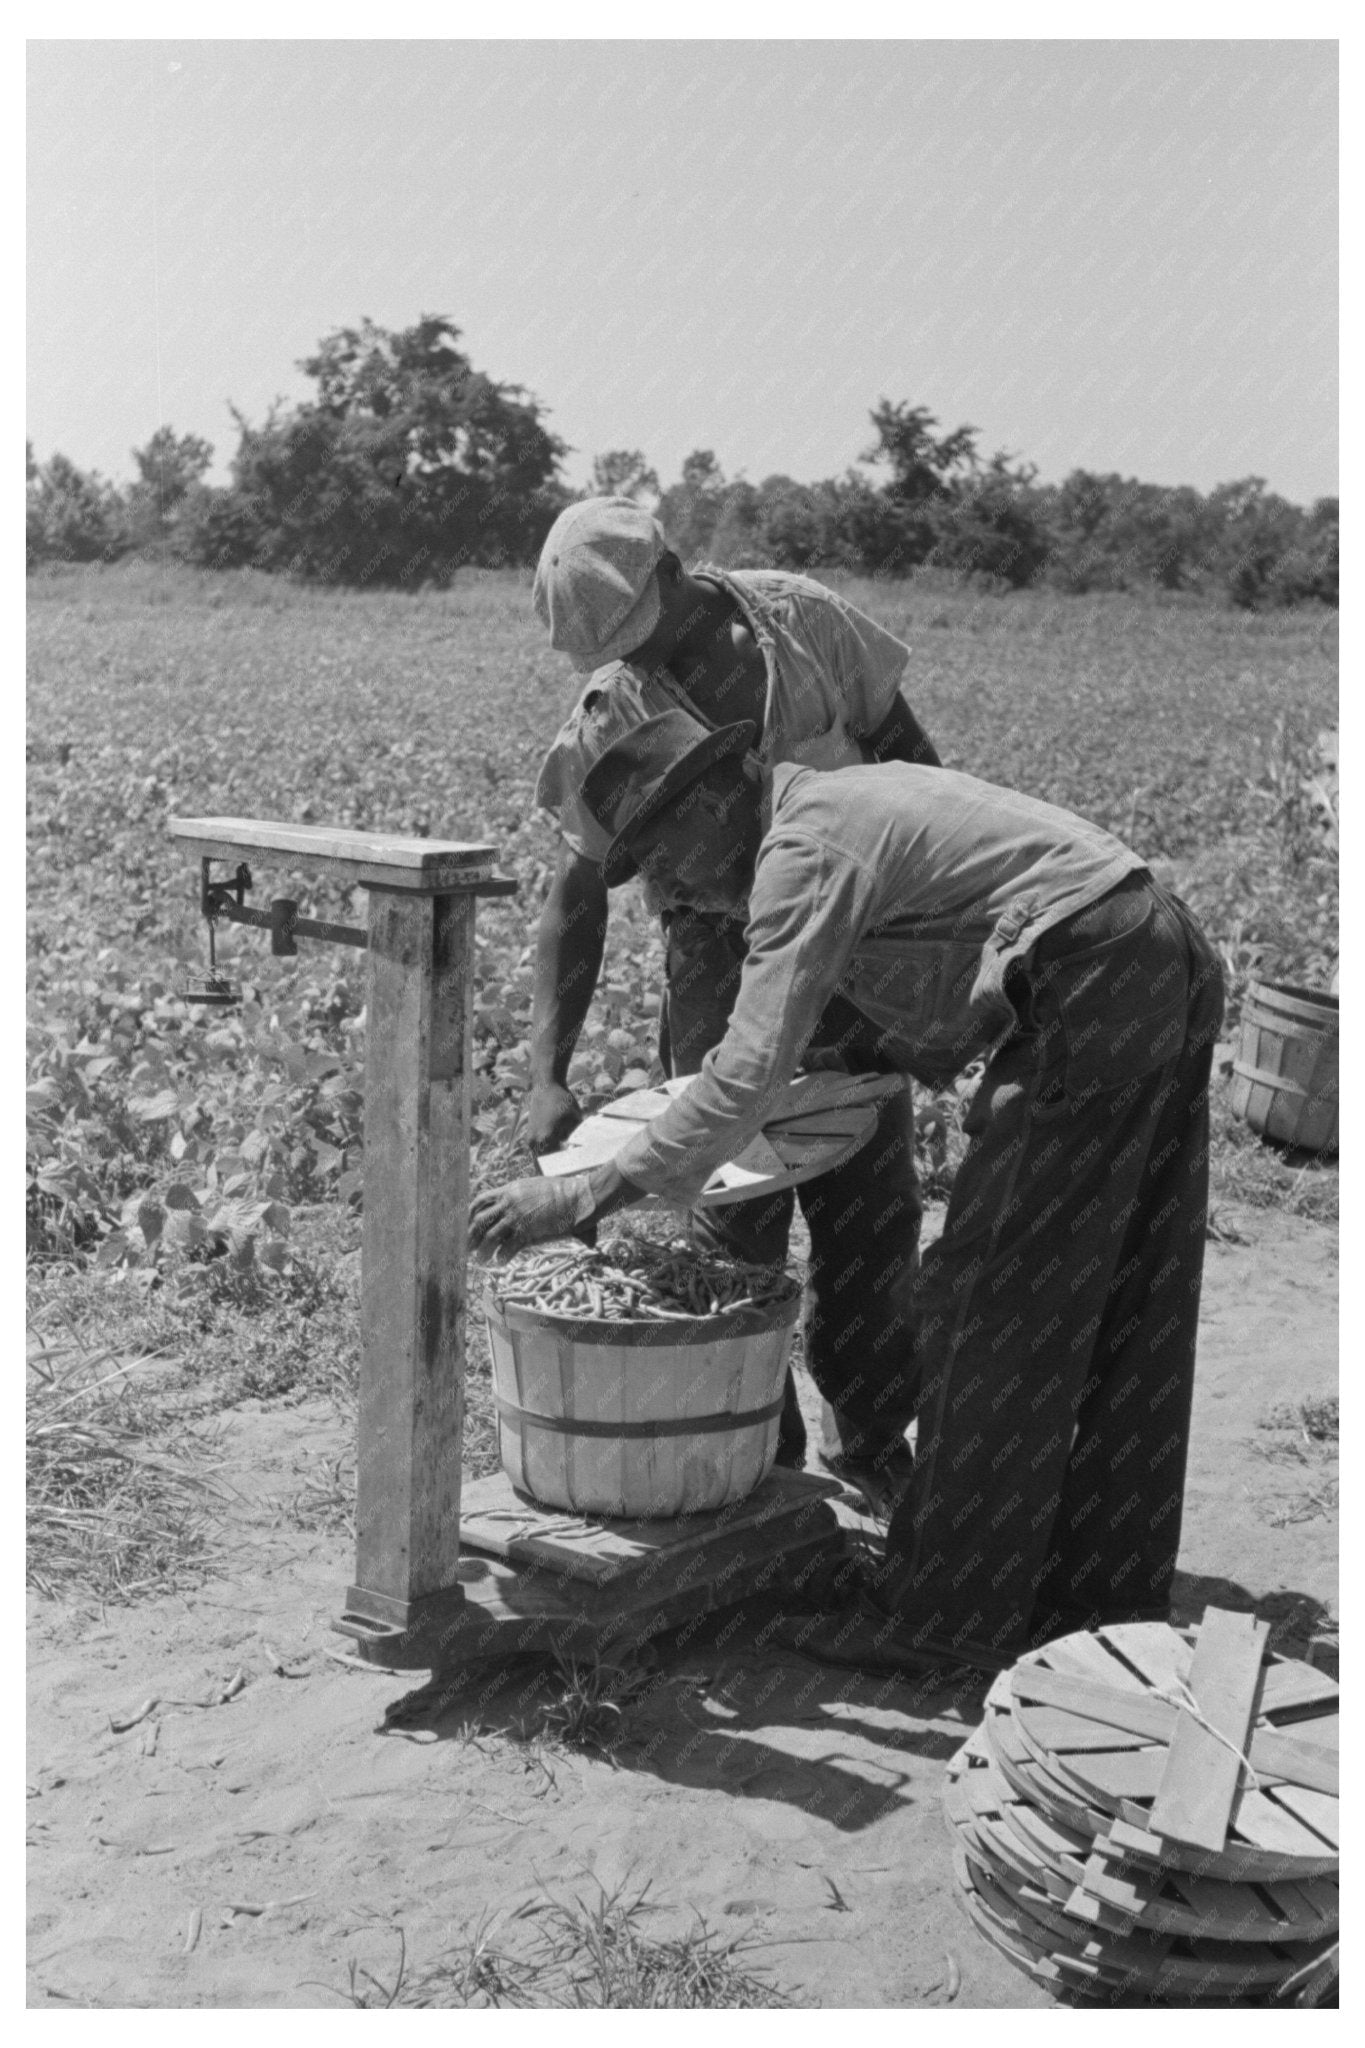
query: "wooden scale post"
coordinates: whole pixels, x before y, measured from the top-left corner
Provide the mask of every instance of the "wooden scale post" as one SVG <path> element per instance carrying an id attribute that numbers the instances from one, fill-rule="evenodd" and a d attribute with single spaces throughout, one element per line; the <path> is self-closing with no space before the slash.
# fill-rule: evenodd
<path id="1" fill-rule="evenodd" d="M 502 1475 L 472 1482 L 461 1502 L 474 921 L 476 898 L 514 893 L 517 884 L 495 874 L 493 847 L 279 821 L 232 818 L 170 819 L 169 832 L 202 860 L 201 908 L 207 917 L 268 929 L 275 954 L 294 954 L 298 936 L 363 947 L 368 953 L 364 1106 L 364 1192 L 355 1578 L 337 1625 L 372 1662 L 427 1669 L 522 1652 L 589 1651 L 640 1639 L 758 1590 L 791 1584 L 840 1552 L 842 1539 L 825 1482 L 781 1470 L 732 1508 L 669 1522 L 590 1523 L 515 1495 Z M 277 897 L 267 912 L 246 906 L 251 861 L 318 870 L 369 892 L 367 930 L 300 918 L 291 900 Z M 227 983 L 209 977 L 198 1000 L 231 1001 Z M 236 862 L 233 876 L 214 881 L 212 866 Z"/>

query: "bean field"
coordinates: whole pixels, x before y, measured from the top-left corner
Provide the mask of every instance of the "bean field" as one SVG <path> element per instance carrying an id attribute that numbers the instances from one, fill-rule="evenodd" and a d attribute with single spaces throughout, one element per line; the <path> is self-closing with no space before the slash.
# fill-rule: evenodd
<path id="1" fill-rule="evenodd" d="M 520 894 L 478 907 L 474 1177 L 489 1182 L 530 1168 L 521 1140 L 535 924 L 556 849 L 553 827 L 533 804 L 538 761 L 575 690 L 569 666 L 543 643 L 525 576 L 492 573 L 412 596 L 308 589 L 256 573 L 210 574 L 134 561 L 31 578 L 28 721 L 28 1248 L 36 1311 L 175 1352 L 225 1399 L 326 1386 L 347 1397 L 354 1382 L 356 1245 L 363 1186 L 363 975 L 356 954 L 304 941 L 296 960 L 272 959 L 264 933 L 221 927 L 219 957 L 244 986 L 240 1009 L 203 1012 L 180 1001 L 177 985 L 206 959 L 196 871 L 166 835 L 170 814 L 294 819 L 491 842 Z M 1336 966 L 1338 901 L 1335 844 L 1336 615 L 1314 608 L 1260 615 L 1109 597 L 1000 596 L 918 580 L 842 586 L 913 648 L 906 692 L 947 762 L 1082 811 L 1127 838 L 1190 900 L 1221 950 L 1231 990 L 1229 1041 L 1249 973 L 1324 987 Z M 660 943 L 633 886 L 614 897 L 605 971 L 570 1077 L 585 1110 L 656 1075 Z M 1333 1214 L 1336 1173 L 1283 1162 L 1225 1114 L 1225 1073 L 1216 1110 L 1215 1205 L 1227 1197 Z M 363 917 L 363 902 L 306 873 L 259 873 L 256 900 L 289 893 L 307 915 Z M 942 1196 L 960 1150 L 956 1096 L 920 1117 L 927 1191 Z M 477 1469 L 493 1456 L 475 1403 L 469 1450 Z"/>

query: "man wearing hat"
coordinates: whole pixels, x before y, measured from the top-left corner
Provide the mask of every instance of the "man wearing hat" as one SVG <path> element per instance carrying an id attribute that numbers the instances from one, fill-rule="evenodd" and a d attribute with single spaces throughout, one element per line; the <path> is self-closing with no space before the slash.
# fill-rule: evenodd
<path id="1" fill-rule="evenodd" d="M 583 796 L 607 836 L 602 873 L 611 888 L 641 871 L 698 907 L 747 909 L 747 952 L 729 1028 L 690 1089 L 603 1166 L 560 1181 L 522 1181 L 478 1197 L 470 1210 L 474 1244 L 507 1249 L 593 1222 L 647 1193 L 689 1197 L 758 1130 L 838 995 L 879 1065 L 941 1086 L 976 1058 L 986 1062 L 965 1123 L 972 1142 L 955 1181 L 942 1236 L 926 1255 L 915 1288 L 917 1364 L 922 1378 L 913 1479 L 889 1522 L 886 1556 L 862 1598 L 810 1641 L 836 1660 L 877 1665 L 949 1656 L 993 1669 L 1056 1632 L 1166 1614 L 1179 1537 L 1207 1203 L 1208 1081 L 1223 1002 L 1219 961 L 1192 916 L 1118 839 L 1069 812 L 956 772 L 895 763 L 820 775 L 782 763 L 752 779 L 748 723 L 712 732 L 672 709 L 615 741 L 586 775 Z"/>
<path id="2" fill-rule="evenodd" d="M 650 512 L 629 499 L 599 498 L 572 505 L 557 521 L 542 550 L 533 598 L 551 641 L 592 679 L 552 745 L 541 773 L 536 798 L 559 822 L 562 855 L 539 925 L 528 1136 L 534 1152 L 556 1149 L 580 1118 L 566 1075 L 601 966 L 608 896 L 601 865 L 608 837 L 581 793 L 584 779 L 606 746 L 640 724 L 680 706 L 707 728 L 748 720 L 755 730 L 755 762 L 791 761 L 826 769 L 897 757 L 935 763 L 937 756 L 899 690 L 910 650 L 871 619 L 808 578 L 777 572 L 685 571 Z M 912 1109 L 908 1091 L 883 1106 L 870 1147 L 801 1197 L 812 1238 L 806 1360 L 826 1401 L 825 1461 L 879 1493 L 892 1465 L 906 1471 L 903 1432 L 914 1402 L 904 1370 L 920 1208 L 914 1165 Z M 744 950 L 742 909 L 719 914 L 649 891 L 665 931 L 666 974 L 659 1053 L 671 1074 L 694 1073 L 721 1038 L 737 991 Z M 702 1233 L 757 1261 L 784 1260 L 793 1205 L 790 1194 L 727 1208 L 723 1218 L 697 1221 Z M 800 1464 L 805 1432 L 790 1380 L 779 1456 Z"/>

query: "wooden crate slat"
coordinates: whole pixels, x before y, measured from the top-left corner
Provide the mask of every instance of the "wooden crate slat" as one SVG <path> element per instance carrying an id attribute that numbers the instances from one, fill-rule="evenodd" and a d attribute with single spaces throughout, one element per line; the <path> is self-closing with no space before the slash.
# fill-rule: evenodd
<path id="1" fill-rule="evenodd" d="M 1270 1796 L 1274 1804 L 1287 1809 L 1300 1822 L 1333 1848 L 1339 1848 L 1339 1804 L 1336 1798 L 1311 1789 L 1288 1784 L 1276 1784 Z"/>
<path id="2" fill-rule="evenodd" d="M 1322 1837 L 1279 1803 L 1260 1791 L 1245 1786 L 1237 1796 L 1232 1813 L 1232 1826 L 1248 1843 L 1261 1850 L 1278 1851 L 1305 1858 L 1319 1857 L 1333 1852 Z M 1316 1798 L 1322 1795 L 1302 1795 Z"/>
<path id="3" fill-rule="evenodd" d="M 1096 1972 L 1109 1981 L 1166 1993 L 1184 1991 L 1211 1997 L 1280 1981 L 1294 1959 L 1317 1944 L 1290 1947 L 1286 1942 L 1245 1943 L 1215 1935 L 1180 1935 L 1132 1926 L 1125 1914 L 1102 1915 L 1100 1924 L 1071 1920 L 1037 1888 L 977 1863 L 964 1851 L 971 1878 L 986 1907 L 1018 1936 L 1049 1945 L 1055 1961 L 1087 1973 Z"/>
<path id="4" fill-rule="evenodd" d="M 1130 1690 L 1054 1670 L 1026 1661 L 1014 1668 L 1011 1688 L 1016 1712 L 1028 1711 L 1027 1702 L 1037 1702 L 1040 1707 L 1061 1710 L 1066 1718 L 1103 1726 L 1113 1733 L 1123 1731 L 1143 1741 L 1170 1740 L 1177 1710 L 1146 1692 Z M 1117 1746 L 1111 1738 L 1108 1747 Z"/>
<path id="5" fill-rule="evenodd" d="M 1253 1768 L 1262 1779 L 1276 1781 L 1277 1795 L 1281 1785 L 1309 1790 L 1335 1798 L 1339 1789 L 1339 1757 L 1334 1747 L 1324 1743 L 1301 1741 L 1273 1730 L 1254 1729 L 1251 1736 L 1249 1753 Z M 1324 1725 L 1323 1734 L 1337 1725 L 1334 1716 L 1332 1722 Z"/>
<path id="6" fill-rule="evenodd" d="M 1231 1880 L 1258 1882 L 1330 1876 L 1336 1871 L 1335 1851 L 1262 1795 L 1242 1794 L 1255 1839 L 1248 1839 L 1235 1828 L 1221 1854 L 1185 1846 L 1152 1833 L 1147 1824 L 1149 1808 L 1140 1800 L 1102 1785 L 1089 1786 L 1039 1764 L 1009 1714 L 998 1709 L 988 1714 L 984 1727 L 991 1760 L 1013 1790 L 1057 1824 L 1083 1833 L 1118 1859 L 1137 1860 L 1154 1869 L 1181 1868 Z"/>
<path id="7" fill-rule="evenodd" d="M 1186 1936 L 1262 1943 L 1320 1938 L 1333 1931 L 1336 1923 L 1336 1890 L 1331 1886 L 1324 1902 L 1311 1902 L 1290 1885 L 1275 1886 L 1202 1877 L 1174 1872 L 1136 1874 L 1117 1869 L 1098 1847 L 1087 1864 L 1083 1888 L 1106 1904 L 1141 1918 L 1144 1923 Z"/>
<path id="8" fill-rule="evenodd" d="M 1328 1675 L 1301 1661 L 1286 1658 L 1272 1663 L 1265 1673 L 1262 1692 L 1262 1713 L 1277 1714 L 1307 1705 L 1338 1701 L 1340 1688 Z"/>
<path id="9" fill-rule="evenodd" d="M 1079 1880 L 1091 1840 L 1077 1829 L 1069 1829 L 1021 1797 L 1015 1794 L 1003 1808 L 1003 1816 L 1007 1825 L 1025 1841 L 1026 1846 L 1042 1857 L 1049 1859 L 1054 1866 Z"/>
<path id="10" fill-rule="evenodd" d="M 1085 1755 L 1083 1766 L 1083 1783 L 1107 1800 L 1130 1802 L 1154 1798 L 1159 1790 L 1170 1753 L 1164 1746 Z M 1082 1776 L 1075 1768 L 1075 1760 L 1068 1759 L 1068 1775 Z"/>
<path id="11" fill-rule="evenodd" d="M 1178 1708 L 1151 1695 L 1101 1685 L 1027 1661 L 1016 1667 L 1011 1680 L 1015 1709 L 1030 1732 L 1049 1747 L 1066 1752 L 1117 1747 L 1104 1731 L 1127 1730 L 1135 1740 L 1170 1740 L 1177 1723 Z M 1253 1729 L 1248 1753 L 1259 1776 L 1279 1777 L 1332 1795 L 1338 1790 L 1338 1762 L 1331 1749 L 1270 1730 Z"/>
<path id="12" fill-rule="evenodd" d="M 1084 1633 L 1064 1637 L 1036 1653 L 1037 1660 L 1053 1669 L 1110 1684 L 1122 1684 L 1126 1678 L 1136 1690 L 1140 1684 L 1134 1674 L 1125 1674 L 1123 1666 L 1103 1646 L 1097 1637 Z"/>
<path id="13" fill-rule="evenodd" d="M 1016 1718 L 1041 1760 L 1049 1752 L 1065 1755 L 1143 1746 L 1151 1740 L 1140 1731 L 1127 1729 L 1112 1717 L 1104 1721 L 1052 1705 L 1021 1703 L 1015 1709 Z"/>
<path id="14" fill-rule="evenodd" d="M 1167 1690 L 1188 1678 L 1193 1649 L 1181 1633 L 1171 1627 L 1148 1623 L 1107 1625 L 1100 1633 L 1103 1640 L 1117 1648 L 1125 1659 L 1137 1669 L 1152 1687 Z M 1115 1667 L 1112 1683 L 1121 1684 L 1120 1667 Z"/>
<path id="15" fill-rule="evenodd" d="M 1050 1819 L 1090 1837 L 1103 1832 L 1112 1816 L 1097 1809 L 1078 1788 L 1042 1768 L 1024 1745 L 1008 1714 L 996 1713 L 987 1724 L 993 1759 L 1010 1785 L 1023 1797 L 1039 1805 Z"/>
<path id="16" fill-rule="evenodd" d="M 994 1948 L 1046 1989 L 1054 1992 L 1065 1984 L 1062 1974 L 1045 1946 L 1003 1926 L 999 1919 L 986 1908 L 978 1891 L 964 1872 L 958 1872 L 958 1880 L 965 1908 L 971 1921 Z"/>
<path id="17" fill-rule="evenodd" d="M 1224 1846 L 1242 1767 L 1238 1754 L 1246 1749 L 1256 1704 L 1270 1623 L 1212 1607 L 1206 1611 L 1195 1646 L 1188 1684 L 1206 1727 L 1188 1711 L 1181 1711 L 1149 1820 L 1153 1832 L 1196 1847 L 1219 1850 Z"/>

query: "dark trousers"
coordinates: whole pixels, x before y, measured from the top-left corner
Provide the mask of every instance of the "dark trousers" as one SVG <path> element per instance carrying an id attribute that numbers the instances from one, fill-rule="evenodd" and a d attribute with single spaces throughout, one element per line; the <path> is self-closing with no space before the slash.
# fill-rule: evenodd
<path id="1" fill-rule="evenodd" d="M 810 1258 L 803 1326 L 804 1358 L 826 1406 L 825 1450 L 873 1458 L 902 1441 L 917 1402 L 914 1350 L 914 1294 L 922 1204 L 915 1169 L 913 1105 L 908 1081 L 904 1093 L 882 1104 L 870 1140 L 841 1165 L 795 1190 L 810 1233 Z M 678 912 L 665 921 L 668 970 L 660 1059 L 671 1074 L 694 1073 L 722 1038 L 737 994 L 743 959 L 743 926 Z M 792 1190 L 693 1213 L 697 1239 L 755 1263 L 785 1264 L 794 1209 Z M 872 1027 L 860 1013 L 837 997 L 825 1013 L 812 1045 L 848 1071 L 876 1070 Z M 806 1434 L 790 1372 L 779 1439 L 779 1457 L 795 1463 L 804 1451 Z"/>
<path id="2" fill-rule="evenodd" d="M 1179 1542 L 1207 1208 L 1209 1074 L 1223 1004 L 1219 962 L 1185 907 L 1141 876 L 1044 938 L 1009 990 L 1021 1023 L 988 1066 L 965 1121 L 972 1143 L 954 1184 L 943 1236 L 924 1256 L 917 1292 L 922 1397 L 913 1483 L 892 1519 L 878 1597 L 909 1635 L 1012 1654 L 1047 1628 L 1165 1612 Z"/>

